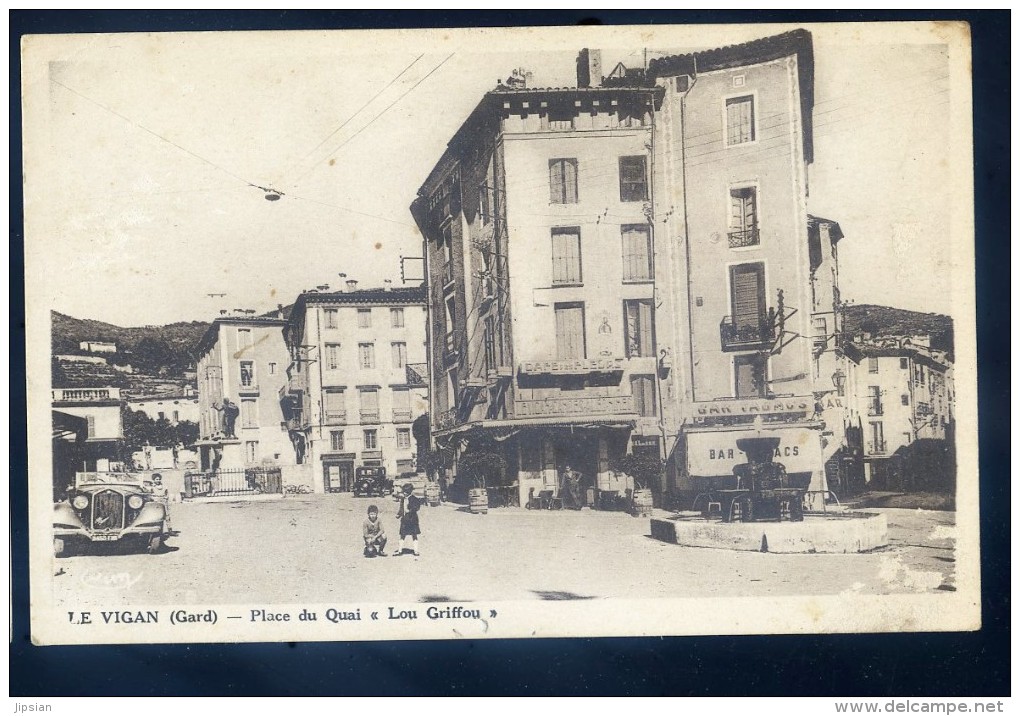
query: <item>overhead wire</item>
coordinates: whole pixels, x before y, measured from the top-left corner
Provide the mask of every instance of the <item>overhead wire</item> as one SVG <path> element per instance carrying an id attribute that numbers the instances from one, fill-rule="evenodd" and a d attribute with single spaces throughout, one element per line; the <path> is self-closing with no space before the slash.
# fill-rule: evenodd
<path id="1" fill-rule="evenodd" d="M 74 89 L 51 77 L 50 82 L 102 109 L 164 142 L 216 169 L 250 186 L 257 186 L 256 184 L 228 169 L 181 145 L 108 106 Z"/>
<path id="2" fill-rule="evenodd" d="M 323 159 L 313 165 L 299 176 L 294 179 L 293 186 L 299 181 L 319 166 L 322 162 L 334 157 L 337 152 L 373 124 L 411 92 L 437 71 L 457 53 L 452 52 L 400 95 L 367 123 L 361 127 L 337 146 Z"/>
<path id="3" fill-rule="evenodd" d="M 283 173 L 285 175 L 291 166 L 302 163 L 315 153 L 377 99 L 424 56 L 424 52 L 416 57 L 365 103 L 360 107 L 300 159 L 292 163 L 286 167 Z M 283 178 L 282 176 L 279 183 L 283 184 Z"/>

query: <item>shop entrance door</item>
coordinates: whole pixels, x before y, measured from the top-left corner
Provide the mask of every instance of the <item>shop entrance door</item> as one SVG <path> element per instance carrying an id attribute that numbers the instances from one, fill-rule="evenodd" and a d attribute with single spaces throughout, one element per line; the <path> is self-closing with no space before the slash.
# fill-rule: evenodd
<path id="1" fill-rule="evenodd" d="M 349 492 L 353 491 L 353 481 L 354 471 L 353 462 L 327 462 L 323 464 L 324 478 L 324 488 L 327 493 Z"/>

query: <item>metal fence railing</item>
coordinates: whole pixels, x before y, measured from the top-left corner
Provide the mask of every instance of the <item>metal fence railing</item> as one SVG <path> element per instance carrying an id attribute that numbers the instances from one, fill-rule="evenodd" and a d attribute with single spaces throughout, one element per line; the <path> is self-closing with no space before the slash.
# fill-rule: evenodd
<path id="1" fill-rule="evenodd" d="M 283 494 L 282 473 L 280 467 L 254 467 L 250 468 L 201 472 L 190 472 L 185 474 L 184 483 L 184 498 L 204 497 L 233 496 L 243 497 L 264 494 Z"/>

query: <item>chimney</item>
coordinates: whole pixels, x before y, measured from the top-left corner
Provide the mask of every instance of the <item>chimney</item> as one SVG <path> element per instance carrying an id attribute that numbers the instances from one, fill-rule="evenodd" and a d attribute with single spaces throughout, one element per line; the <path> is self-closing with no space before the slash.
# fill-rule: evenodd
<path id="1" fill-rule="evenodd" d="M 582 48 L 577 56 L 577 86 L 586 88 L 589 87 L 600 87 L 602 83 L 601 51 L 597 49 Z"/>
<path id="2" fill-rule="evenodd" d="M 348 291 L 355 291 L 358 283 L 358 281 L 353 279 L 348 279 L 346 282 L 346 287 Z"/>
<path id="3" fill-rule="evenodd" d="M 385 279 L 384 282 L 384 286 L 383 290 L 386 291 L 391 291 L 392 289 L 392 280 L 390 279 Z"/>

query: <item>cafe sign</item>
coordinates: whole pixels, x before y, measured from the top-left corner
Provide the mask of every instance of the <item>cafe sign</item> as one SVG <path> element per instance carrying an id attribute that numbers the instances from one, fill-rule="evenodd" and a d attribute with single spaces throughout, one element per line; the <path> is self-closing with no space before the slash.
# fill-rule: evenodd
<path id="1" fill-rule="evenodd" d="M 737 440 L 756 437 L 781 438 L 773 454 L 773 461 L 784 465 L 788 473 L 819 471 L 823 469 L 820 434 L 817 430 L 805 428 L 788 429 L 769 431 L 742 430 L 693 432 L 687 434 L 686 438 L 688 475 L 692 476 L 707 477 L 732 475 L 736 465 L 748 462 L 746 454 L 737 447 Z"/>
<path id="2" fill-rule="evenodd" d="M 558 416 L 579 417 L 590 415 L 599 415 L 614 414 L 628 415 L 636 413 L 632 396 L 611 396 L 607 397 L 548 398 L 533 400 L 515 400 L 515 417 L 520 418 Z"/>
<path id="3" fill-rule="evenodd" d="M 519 366 L 519 373 L 523 375 L 571 375 L 595 373 L 603 373 L 622 372 L 624 368 L 624 358 L 602 357 L 600 358 L 591 358 L 562 360 L 532 361 L 522 362 Z"/>
<path id="4" fill-rule="evenodd" d="M 724 400 L 696 402 L 688 406 L 688 414 L 692 417 L 702 418 L 736 416 L 746 416 L 792 414 L 801 414 L 814 411 L 815 402 L 813 396 L 799 396 L 794 397 L 763 399 L 728 399 Z"/>

